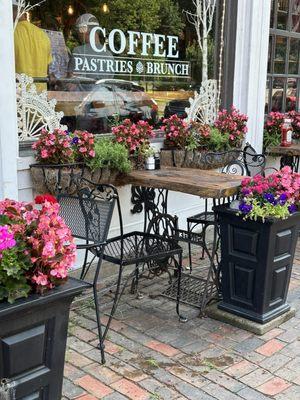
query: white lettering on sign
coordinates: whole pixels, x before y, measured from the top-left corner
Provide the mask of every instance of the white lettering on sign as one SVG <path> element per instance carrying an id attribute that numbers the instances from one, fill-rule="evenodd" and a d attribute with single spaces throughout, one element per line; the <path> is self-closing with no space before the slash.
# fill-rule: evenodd
<path id="1" fill-rule="evenodd" d="M 121 54 L 125 51 L 126 45 L 126 38 L 124 32 L 119 29 L 115 29 L 110 32 L 108 41 L 110 50 L 114 53 L 117 54 Z M 117 43 L 119 42 L 120 43 L 119 48 L 118 50 L 115 46 L 116 41 Z"/>
<path id="2" fill-rule="evenodd" d="M 102 33 L 103 38 L 107 37 L 106 36 L 106 29 L 97 26 L 93 28 L 90 33 L 90 44 L 92 48 L 95 52 L 105 52 L 106 50 L 106 43 L 103 45 L 97 44 L 96 46 L 96 39 L 98 32 Z M 98 46 L 100 47 L 97 47 Z"/>
<path id="3" fill-rule="evenodd" d="M 81 73 L 93 75 L 106 75 L 104 74 L 124 75 L 129 74 L 133 76 L 156 76 L 167 77 L 190 78 L 190 72 L 191 70 L 189 62 L 162 60 L 149 59 L 145 60 L 141 58 L 132 58 L 100 56 L 81 54 L 74 54 L 74 73 L 80 75 Z"/>
<path id="4" fill-rule="evenodd" d="M 132 31 L 127 31 L 127 37 L 121 29 L 114 29 L 107 35 L 106 29 L 96 25 L 90 32 L 90 45 L 94 52 L 98 53 L 105 52 L 108 48 L 114 54 L 121 54 L 125 52 L 126 48 L 128 49 L 127 54 L 130 55 L 137 55 L 137 49 L 141 43 L 142 55 L 143 56 L 178 58 L 179 54 L 178 48 L 179 38 L 176 36 L 168 36 L 161 34 Z M 98 36 L 99 36 L 100 42 L 104 42 L 104 44 L 99 43 Z"/>

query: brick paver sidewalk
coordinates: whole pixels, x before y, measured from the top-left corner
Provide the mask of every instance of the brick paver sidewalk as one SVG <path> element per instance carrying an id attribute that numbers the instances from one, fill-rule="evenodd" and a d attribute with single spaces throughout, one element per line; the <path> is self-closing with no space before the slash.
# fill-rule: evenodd
<path id="1" fill-rule="evenodd" d="M 122 299 L 116 317 L 113 321 L 106 345 L 107 361 L 105 366 L 100 365 L 100 353 L 96 347 L 97 341 L 95 314 L 90 298 L 76 303 L 71 315 L 67 355 L 65 368 L 64 399 L 92 400 L 97 399 L 114 400 L 133 399 L 137 400 L 182 399 L 205 400 L 235 400 L 239 399 L 254 400 L 272 399 L 285 400 L 300 400 L 300 243 L 298 246 L 289 294 L 289 301 L 297 310 L 297 316 L 263 336 L 257 336 L 209 318 L 197 318 L 198 311 L 189 307 L 182 307 L 190 320 L 185 324 L 179 323 L 175 311 L 175 303 L 165 298 L 153 296 L 162 284 L 167 285 L 167 277 L 157 278 L 151 282 L 147 281 L 143 299 L 138 300 L 127 292 Z"/>

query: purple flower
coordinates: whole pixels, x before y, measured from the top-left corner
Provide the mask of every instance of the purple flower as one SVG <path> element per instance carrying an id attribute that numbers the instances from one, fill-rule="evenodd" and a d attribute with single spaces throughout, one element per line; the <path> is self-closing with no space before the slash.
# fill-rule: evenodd
<path id="1" fill-rule="evenodd" d="M 253 207 L 251 204 L 246 204 L 245 202 L 241 202 L 239 206 L 239 210 L 244 214 L 246 214 L 250 213 Z"/>
<path id="2" fill-rule="evenodd" d="M 79 140 L 79 138 L 78 137 L 74 137 L 72 140 L 72 144 L 78 144 Z"/>
<path id="3" fill-rule="evenodd" d="M 284 205 L 286 202 L 288 197 L 286 193 L 282 193 L 279 198 L 279 201 L 280 205 Z"/>
<path id="4" fill-rule="evenodd" d="M 298 211 L 298 207 L 294 204 L 291 204 L 288 208 L 289 212 L 292 214 Z"/>
<path id="5" fill-rule="evenodd" d="M 246 196 L 250 194 L 250 190 L 247 188 L 242 188 L 242 193 L 245 197 Z"/>
<path id="6" fill-rule="evenodd" d="M 275 205 L 277 203 L 273 194 L 271 193 L 267 193 L 265 194 L 264 195 L 264 199 L 268 201 L 270 203 Z"/>

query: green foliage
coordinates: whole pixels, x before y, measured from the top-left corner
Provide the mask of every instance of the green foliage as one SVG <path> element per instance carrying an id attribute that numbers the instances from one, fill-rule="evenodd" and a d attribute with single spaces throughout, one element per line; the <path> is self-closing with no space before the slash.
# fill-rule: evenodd
<path id="1" fill-rule="evenodd" d="M 192 75 L 195 81 L 201 82 L 202 74 L 202 52 L 197 41 L 195 39 L 192 43 L 187 46 L 186 51 L 186 59 L 191 61 L 192 67 Z M 213 77 L 214 63 L 214 53 L 215 49 L 213 36 L 210 35 L 208 38 L 208 75 L 210 78 Z"/>
<path id="2" fill-rule="evenodd" d="M 131 164 L 129 160 L 128 152 L 125 146 L 110 139 L 98 139 L 95 143 L 95 157 L 89 160 L 87 164 L 93 171 L 97 169 L 106 168 L 124 173 L 129 173 L 131 170 Z"/>
<path id="3" fill-rule="evenodd" d="M 279 146 L 281 142 L 281 132 L 279 131 L 269 131 L 265 129 L 264 132 L 263 141 L 263 145 L 264 149 L 267 149 L 268 147 Z"/>
<path id="4" fill-rule="evenodd" d="M 229 134 L 220 132 L 217 128 L 211 128 L 210 139 L 208 145 L 208 149 L 212 151 L 219 152 L 224 151 L 230 149 L 229 138 Z"/>
<path id="5" fill-rule="evenodd" d="M 160 26 L 160 17 L 159 13 L 161 4 L 161 0 L 110 0 L 108 3 L 110 11 L 107 15 L 101 12 L 101 8 L 99 4 L 99 0 L 89 0 L 90 8 L 90 12 L 97 17 L 101 25 L 110 30 L 114 28 L 121 29 L 124 31 L 129 30 L 148 32 L 156 31 Z"/>
<path id="6" fill-rule="evenodd" d="M 259 199 L 251 199 L 251 202 L 245 202 L 252 205 L 252 210 L 244 217 L 245 221 L 247 219 L 256 220 L 261 218 L 264 223 L 266 218 L 286 219 L 291 215 L 288 208 L 290 205 L 289 201 L 283 205 L 279 204 L 275 205 L 268 202 L 264 202 Z"/>
<path id="7" fill-rule="evenodd" d="M 160 0 L 160 13 L 159 11 L 160 19 L 160 27 L 157 33 L 162 33 L 168 35 L 172 34 L 177 35 L 182 31 L 184 27 L 184 23 L 182 21 L 182 14 L 180 10 L 177 2 L 173 0 Z"/>
<path id="8" fill-rule="evenodd" d="M 24 253 L 25 249 L 25 245 L 19 244 L 20 245 L 3 251 L 2 254 L 0 272 L 0 301 L 7 299 L 8 303 L 13 303 L 17 299 L 22 297 L 26 297 L 30 291 L 30 287 L 25 276 L 25 271 L 27 271 L 31 268 L 30 258 Z"/>

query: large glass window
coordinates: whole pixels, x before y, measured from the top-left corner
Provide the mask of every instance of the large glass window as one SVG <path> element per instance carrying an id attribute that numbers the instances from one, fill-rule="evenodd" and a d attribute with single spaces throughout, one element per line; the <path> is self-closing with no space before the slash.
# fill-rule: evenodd
<path id="1" fill-rule="evenodd" d="M 34 78 L 38 91 L 47 90 L 49 99 L 56 99 L 56 110 L 64 113 L 62 121 L 70 130 L 85 129 L 97 134 L 110 132 L 112 126 L 125 117 L 134 120 L 145 119 L 158 128 L 162 118 L 175 114 L 186 117 L 185 108 L 189 106 L 189 99 L 200 86 L 202 78 L 201 73 L 202 57 L 195 28 L 190 22 L 185 11 L 194 11 L 192 2 L 187 0 L 47 0 L 19 19 L 15 32 L 16 72 L 26 74 Z M 208 41 L 208 70 L 209 78 L 213 78 L 214 68 L 214 28 Z M 282 57 L 284 57 L 286 44 L 278 44 L 278 69 L 282 68 Z M 31 1 L 32 6 L 40 1 Z M 296 51 L 294 49 L 291 64 Z"/>
<path id="2" fill-rule="evenodd" d="M 265 112 L 276 111 L 284 112 L 294 110 L 299 111 L 300 73 L 300 0 L 272 0 L 270 36 L 269 46 L 268 69 Z"/>

